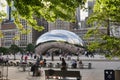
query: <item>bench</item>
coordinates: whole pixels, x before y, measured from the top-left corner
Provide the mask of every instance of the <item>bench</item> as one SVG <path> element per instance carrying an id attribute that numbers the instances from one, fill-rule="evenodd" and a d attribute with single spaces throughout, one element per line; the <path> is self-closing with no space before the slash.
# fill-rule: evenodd
<path id="1" fill-rule="evenodd" d="M 60 68 L 61 66 L 61 64 L 59 63 L 54 63 L 56 64 L 52 63 L 48 63 L 47 62 L 46 67 L 51 68 Z"/>
<path id="2" fill-rule="evenodd" d="M 79 64 L 79 68 L 81 69 L 86 68 L 91 69 L 92 68 L 92 64 L 90 63 L 86 64 Z"/>
<path id="3" fill-rule="evenodd" d="M 68 70 L 63 71 L 59 70 L 55 70 L 49 69 L 50 70 L 45 70 L 45 80 L 49 79 L 47 80 L 51 79 L 55 79 L 54 78 L 62 80 L 65 80 L 63 79 L 61 78 L 68 77 L 73 77 L 77 79 L 77 80 L 81 80 L 81 78 L 80 71 L 66 71 Z"/>

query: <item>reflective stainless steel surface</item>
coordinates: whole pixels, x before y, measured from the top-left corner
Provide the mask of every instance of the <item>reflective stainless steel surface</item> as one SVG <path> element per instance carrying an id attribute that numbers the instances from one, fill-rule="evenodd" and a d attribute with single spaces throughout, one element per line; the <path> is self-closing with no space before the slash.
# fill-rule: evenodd
<path id="1" fill-rule="evenodd" d="M 66 42 L 72 44 L 76 44 L 82 46 L 84 46 L 84 43 L 82 39 L 74 33 L 66 30 L 54 30 L 50 31 L 46 33 L 39 37 L 37 41 L 36 40 L 36 45 L 40 44 L 41 43 L 52 41 L 59 42 Z"/>
<path id="2" fill-rule="evenodd" d="M 49 32 L 47 32 L 41 36 L 40 36 L 36 42 L 36 53 L 39 54 L 45 54 L 46 52 L 47 51 L 53 48 L 56 48 L 71 52 L 72 53 L 76 53 L 79 51 L 77 50 L 82 50 L 83 46 L 84 48 L 84 43 L 82 39 L 74 33 L 66 30 L 53 30 Z"/>

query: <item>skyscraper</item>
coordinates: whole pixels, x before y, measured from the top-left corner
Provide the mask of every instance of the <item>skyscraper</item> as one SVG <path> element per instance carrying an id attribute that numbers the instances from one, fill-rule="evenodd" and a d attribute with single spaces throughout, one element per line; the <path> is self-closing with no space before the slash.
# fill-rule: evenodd
<path id="1" fill-rule="evenodd" d="M 12 11 L 13 7 L 7 7 L 7 17 L 2 23 L 1 28 L 2 33 L 3 31 L 4 37 L 5 38 L 0 39 L 1 43 L 0 42 L 1 46 L 5 47 L 9 47 L 12 45 L 10 44 L 15 44 L 19 46 L 20 47 L 25 48 L 27 44 L 31 43 L 35 44 L 38 37 L 44 33 L 44 32 L 48 31 L 48 23 L 45 19 L 41 18 L 40 19 L 36 18 L 34 19 L 36 19 L 39 26 L 42 26 L 46 29 L 41 32 L 39 32 L 30 27 L 25 20 L 21 19 L 20 18 L 20 22 L 26 30 L 28 29 L 32 31 L 28 34 L 21 34 L 14 23 L 14 19 L 15 18 L 11 17 L 11 9 Z M 20 37 L 19 38 L 19 40 L 12 39 L 16 36 Z"/>
<path id="2" fill-rule="evenodd" d="M 58 19 L 54 22 L 49 22 L 48 30 L 50 31 L 51 30 L 59 29 L 70 30 L 70 22 L 59 20 L 61 19 Z"/>

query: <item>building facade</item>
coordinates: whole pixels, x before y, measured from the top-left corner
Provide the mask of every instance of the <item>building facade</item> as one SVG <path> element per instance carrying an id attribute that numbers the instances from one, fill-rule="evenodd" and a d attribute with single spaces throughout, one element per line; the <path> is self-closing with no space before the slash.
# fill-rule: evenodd
<path id="1" fill-rule="evenodd" d="M 25 46 L 31 43 L 34 44 L 36 44 L 36 41 L 39 36 L 48 31 L 48 22 L 42 18 L 40 19 L 36 19 L 38 23 L 39 26 L 43 26 L 45 29 L 43 31 L 39 32 L 36 30 L 35 30 L 32 28 L 28 26 L 26 21 L 21 19 L 20 21 L 22 25 L 23 25 L 25 29 L 28 29 L 32 31 L 28 34 L 21 34 L 18 29 L 17 30 L 15 23 L 14 25 L 13 21 L 6 21 L 1 24 L 1 30 L 3 33 L 4 37 L 0 39 L 1 43 L 1 46 L 4 47 L 9 47 L 12 45 L 10 44 L 15 44 L 22 48 L 23 48 L 27 47 Z M 16 36 L 19 38 L 18 40 L 14 39 Z"/>
<path id="2" fill-rule="evenodd" d="M 59 29 L 70 30 L 70 22 L 64 21 L 58 19 L 54 22 L 49 22 L 48 28 L 49 32 L 51 30 Z"/>
<path id="3" fill-rule="evenodd" d="M 14 23 L 13 25 L 13 22 L 5 22 L 7 23 L 2 23 L 1 27 L 1 31 L 2 31 L 4 37 L 0 39 L 1 43 L 2 48 L 3 47 L 7 47 L 12 46 L 10 45 L 16 43 L 17 45 L 17 42 L 13 40 L 13 39 L 16 33 L 17 35 L 18 33 L 18 32 Z"/>

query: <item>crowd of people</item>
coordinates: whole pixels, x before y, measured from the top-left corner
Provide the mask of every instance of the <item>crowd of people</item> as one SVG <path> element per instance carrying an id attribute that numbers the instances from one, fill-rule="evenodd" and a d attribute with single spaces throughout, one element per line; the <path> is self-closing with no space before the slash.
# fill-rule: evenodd
<path id="1" fill-rule="evenodd" d="M 39 67 L 43 67 L 41 66 L 45 67 L 46 65 L 46 60 L 50 55 L 51 57 L 50 53 L 47 53 L 46 55 L 46 59 L 43 58 L 43 55 L 39 55 L 33 54 L 35 55 L 31 54 L 33 55 L 27 54 L 21 55 L 20 62 L 21 63 L 28 63 L 28 58 L 31 57 L 31 59 L 37 60 L 36 61 L 31 67 L 31 71 L 33 72 L 33 76 L 37 76 L 36 75 L 41 73 L 37 73 L 39 72 Z M 59 56 L 59 58 L 61 62 L 61 70 L 67 70 L 67 65 L 66 60 L 71 61 L 71 67 L 73 68 L 77 68 L 77 64 L 78 65 L 83 63 L 80 61 L 78 63 L 77 59 L 72 59 L 72 56 L 74 56 L 70 53 L 64 53 L 66 52 L 63 53 L 56 56 Z M 9 57 L 7 56 L 6 58 L 0 57 L 0 62 L 5 62 L 5 63 L 9 62 Z M 57 51 L 56 55 L 58 53 Z"/>
<path id="2" fill-rule="evenodd" d="M 9 57 L 8 56 L 5 58 L 1 56 L 0 57 L 0 63 L 5 63 L 6 65 L 9 61 Z"/>

